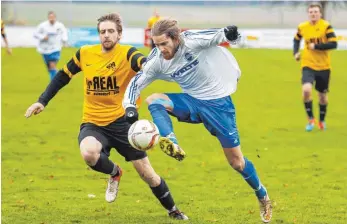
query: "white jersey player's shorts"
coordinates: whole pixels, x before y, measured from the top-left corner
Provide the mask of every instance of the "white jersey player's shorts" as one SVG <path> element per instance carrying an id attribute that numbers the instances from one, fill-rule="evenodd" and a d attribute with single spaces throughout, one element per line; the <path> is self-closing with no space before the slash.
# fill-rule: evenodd
<path id="1" fill-rule="evenodd" d="M 187 94 L 183 93 L 171 94 L 173 93 L 169 93 L 165 95 L 167 95 L 173 103 L 173 111 L 169 115 L 175 116 L 178 120 L 182 122 L 193 123 L 203 123 L 207 130 L 214 136 L 218 138 L 223 148 L 232 148 L 240 145 L 240 141 L 238 132 L 236 124 L 235 108 L 230 96 L 225 97 L 217 99 L 209 100 L 200 100 L 193 97 Z"/>

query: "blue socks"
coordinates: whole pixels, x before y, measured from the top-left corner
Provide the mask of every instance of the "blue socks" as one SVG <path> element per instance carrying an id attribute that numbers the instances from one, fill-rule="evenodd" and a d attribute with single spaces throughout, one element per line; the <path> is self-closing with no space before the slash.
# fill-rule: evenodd
<path id="1" fill-rule="evenodd" d="M 254 167 L 251 161 L 249 161 L 245 156 L 244 158 L 245 162 L 245 166 L 243 170 L 243 171 L 240 172 L 243 177 L 248 184 L 255 190 L 256 196 L 259 198 L 257 199 L 262 199 L 266 196 L 267 192 L 265 188 L 261 183 Z"/>
<path id="2" fill-rule="evenodd" d="M 55 69 L 49 69 L 50 80 L 52 80 L 56 74 L 57 72 L 57 70 Z"/>
<path id="3" fill-rule="evenodd" d="M 171 135 L 175 136 L 173 134 L 173 127 L 172 122 L 166 109 L 163 105 L 159 104 L 150 104 L 148 107 L 154 122 L 158 128 L 161 136 L 165 137 L 171 134 Z M 177 141 L 175 137 L 171 138 L 170 138 L 173 142 L 177 144 Z"/>

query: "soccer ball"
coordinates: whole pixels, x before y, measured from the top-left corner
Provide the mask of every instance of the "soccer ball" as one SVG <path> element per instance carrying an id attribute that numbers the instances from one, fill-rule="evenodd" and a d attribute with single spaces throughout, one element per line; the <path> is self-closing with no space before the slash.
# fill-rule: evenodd
<path id="1" fill-rule="evenodd" d="M 136 149 L 141 151 L 145 151 L 148 150 L 152 148 L 158 143 L 160 135 L 157 126 L 152 122 L 148 120 L 139 120 L 134 123 L 131 126 L 128 132 L 128 139 L 130 144 Z"/>

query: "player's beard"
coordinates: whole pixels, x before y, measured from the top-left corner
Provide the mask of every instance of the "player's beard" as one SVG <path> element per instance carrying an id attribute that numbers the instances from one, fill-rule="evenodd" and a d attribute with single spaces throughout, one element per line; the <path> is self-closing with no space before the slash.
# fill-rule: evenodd
<path id="1" fill-rule="evenodd" d="M 104 41 L 102 44 L 104 51 L 111 51 L 113 49 L 117 42 L 109 41 Z"/>

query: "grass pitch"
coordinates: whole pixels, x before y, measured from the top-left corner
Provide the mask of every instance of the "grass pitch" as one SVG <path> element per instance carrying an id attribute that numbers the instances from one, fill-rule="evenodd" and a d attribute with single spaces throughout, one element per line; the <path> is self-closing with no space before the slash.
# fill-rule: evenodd
<path id="1" fill-rule="evenodd" d="M 144 182 L 140 179 L 130 163 L 126 163 L 114 150 L 111 155 L 112 160 L 118 163 L 124 170 L 117 201 L 108 205 L 104 198 L 107 176 L 89 170 L 80 156 L 77 140 L 82 112 L 82 73 L 74 78 L 50 103 L 43 113 L 30 119 L 24 119 L 24 113 L 28 106 L 35 101 L 48 84 L 49 78 L 40 55 L 33 49 L 19 49 L 13 49 L 13 56 L 8 56 L 2 51 L 2 174 L 2 223 L 12 224 L 99 223 L 149 223 L 178 223 L 169 218 Z M 331 81 L 327 119 L 328 130 L 324 133 L 316 129 L 309 134 L 304 131 L 306 119 L 301 98 L 300 73 L 299 66 L 293 59 L 291 50 L 238 49 L 233 51 L 243 72 L 237 92 L 232 96 L 237 110 L 237 119 L 243 152 L 255 165 L 262 181 L 267 187 L 274 202 L 273 223 L 296 223 L 300 224 L 347 223 L 347 152 L 347 120 L 346 65 L 347 51 L 334 51 L 332 57 L 333 68 Z M 229 167 L 217 140 L 208 134 L 202 125 L 179 123 L 173 120 L 176 133 L 187 154 L 185 161 L 178 162 L 164 154 L 157 148 L 149 152 L 149 157 L 155 169 L 168 183 L 177 205 L 190 217 L 189 223 L 241 223 L 260 223 L 257 201 L 252 191 L 241 177 Z M 143 98 L 154 92 L 180 92 L 176 84 L 157 81 L 141 93 Z M 69 60 L 76 49 L 64 49 L 59 67 Z M 141 118 L 150 119 L 148 109 L 144 105 L 140 111 Z M 318 102 L 315 94 L 314 103 L 314 113 L 318 117 Z"/>

